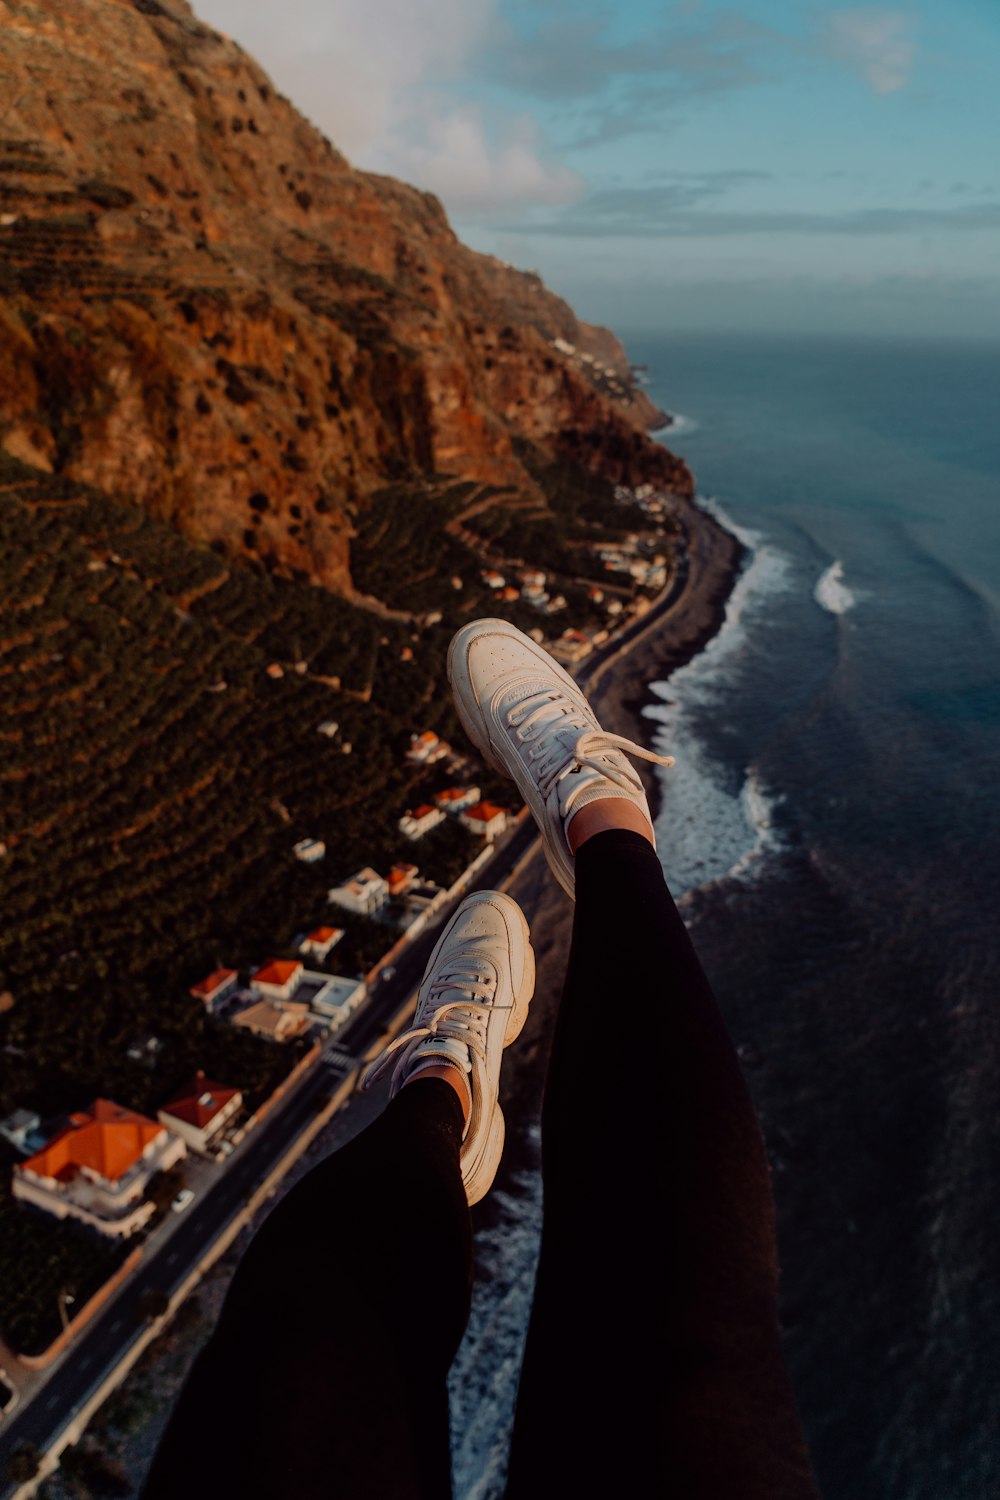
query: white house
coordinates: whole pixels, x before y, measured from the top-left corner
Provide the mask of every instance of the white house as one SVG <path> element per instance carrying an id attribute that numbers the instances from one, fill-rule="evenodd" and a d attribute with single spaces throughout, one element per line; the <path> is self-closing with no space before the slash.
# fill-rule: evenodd
<path id="1" fill-rule="evenodd" d="M 269 999 L 260 999 L 232 1017 L 232 1024 L 247 1030 L 267 1040 L 285 1042 L 302 1034 L 310 1024 L 309 1006 L 298 1002 L 284 1002 L 278 1004 Z"/>
<path id="2" fill-rule="evenodd" d="M 328 890 L 329 901 L 355 913 L 368 916 L 375 916 L 386 902 L 388 895 L 388 883 L 370 867 L 366 867 L 339 885 Z"/>
<path id="3" fill-rule="evenodd" d="M 61 1219 L 72 1217 L 111 1237 L 125 1238 L 146 1224 L 156 1209 L 146 1197 L 147 1184 L 159 1172 L 169 1169 L 186 1156 L 186 1143 L 161 1124 L 105 1099 L 96 1099 L 87 1111 L 71 1114 L 68 1125 L 39 1152 L 13 1168 L 12 1195 Z"/>
<path id="4" fill-rule="evenodd" d="M 545 571 L 528 569 L 521 572 L 519 576 L 523 591 L 540 591 L 544 589 L 547 576 Z"/>
<path id="5" fill-rule="evenodd" d="M 444 813 L 430 804 L 422 804 L 411 811 L 407 811 L 400 819 L 398 823 L 399 830 L 408 838 L 414 841 L 418 840 L 444 820 Z"/>
<path id="6" fill-rule="evenodd" d="M 322 988 L 311 1000 L 311 1007 L 314 1013 L 328 1021 L 330 1031 L 336 1031 L 367 998 L 367 988 L 363 979 L 328 977 Z"/>
<path id="7" fill-rule="evenodd" d="M 158 1118 L 162 1124 L 184 1140 L 188 1147 L 202 1154 L 208 1154 L 212 1144 L 217 1141 L 242 1107 L 242 1095 L 239 1090 L 225 1087 L 207 1079 L 200 1070 L 179 1093 L 176 1097 L 158 1111 Z"/>
<path id="8" fill-rule="evenodd" d="M 293 847 L 293 852 L 298 859 L 307 863 L 314 863 L 320 861 L 325 857 L 326 847 L 324 841 L 313 838 L 302 838 Z"/>
<path id="9" fill-rule="evenodd" d="M 475 786 L 468 786 L 464 787 L 452 786 L 436 794 L 434 799 L 439 809 L 452 815 L 456 815 L 473 806 L 480 800 L 480 789 Z"/>
<path id="10" fill-rule="evenodd" d="M 390 898 L 397 898 L 406 892 L 413 884 L 419 873 L 418 867 L 410 863 L 396 863 L 391 867 L 386 882 Z"/>
<path id="11" fill-rule="evenodd" d="M 339 722 L 332 720 L 325 720 L 317 726 L 317 732 L 327 738 L 333 738 L 337 734 L 339 727 Z"/>
<path id="12" fill-rule="evenodd" d="M 416 764 L 430 765 L 450 754 L 450 746 L 431 731 L 426 730 L 422 732 L 411 734 L 410 747 L 406 753 L 406 758 Z"/>
<path id="13" fill-rule="evenodd" d="M 234 993 L 238 983 L 238 971 L 226 968 L 217 970 L 190 988 L 189 993 L 202 1002 L 208 1014 L 216 1014 Z"/>
<path id="14" fill-rule="evenodd" d="M 250 989 L 257 998 L 279 1003 L 291 1000 L 303 977 L 304 967 L 301 961 L 281 960 L 270 959 L 253 973 Z"/>
<path id="15" fill-rule="evenodd" d="M 461 813 L 458 818 L 461 824 L 488 842 L 492 842 L 507 826 L 507 810 L 487 801 L 481 801 L 474 806 Z"/>
<path id="16" fill-rule="evenodd" d="M 589 654 L 592 648 L 592 640 L 582 632 L 572 629 L 567 629 L 563 634 L 561 638 L 550 646 L 550 653 L 559 661 L 565 665 L 572 665 L 580 662 Z"/>
<path id="17" fill-rule="evenodd" d="M 343 938 L 345 930 L 341 928 L 326 926 L 319 926 L 302 939 L 298 946 L 298 951 L 303 954 L 308 954 L 323 961 L 332 949 Z"/>

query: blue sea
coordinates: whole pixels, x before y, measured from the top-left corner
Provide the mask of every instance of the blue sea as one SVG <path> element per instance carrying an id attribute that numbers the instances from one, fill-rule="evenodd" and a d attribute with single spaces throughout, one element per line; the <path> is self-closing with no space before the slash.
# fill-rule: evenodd
<path id="1" fill-rule="evenodd" d="M 1000 348 L 984 345 L 690 336 L 626 340 L 656 402 L 679 417 L 659 438 L 691 464 L 703 504 L 743 540 L 748 554 L 722 629 L 701 656 L 650 688 L 650 736 L 678 760 L 663 776 L 658 838 L 666 872 L 728 1019 L 762 1117 L 774 1172 L 788 1360 L 825 1500 L 986 1500 L 1000 1493 L 1000 389 Z M 478 1336 L 503 1356 L 491 1368 L 495 1389 L 452 1404 L 472 1435 L 456 1448 L 456 1489 L 469 1500 L 494 1493 L 496 1474 L 470 1406 L 501 1410 L 516 1375 L 516 1348 L 506 1349 L 503 1323 L 530 1294 L 530 1269 L 511 1288 L 482 1292 Z M 528 1171 L 479 1248 L 527 1242 L 537 1195 Z M 476 1326 L 464 1372 L 475 1359 Z"/>
<path id="2" fill-rule="evenodd" d="M 983 1500 L 1000 1492 L 1000 524 L 1000 349 L 986 346 L 743 340 L 704 337 L 629 349 L 649 367 L 650 395 L 683 418 L 662 438 L 688 460 L 711 507 L 750 549 L 724 628 L 701 657 L 653 688 L 653 716 L 679 765 L 665 776 L 658 834 L 666 870 L 742 1052 L 774 1163 L 789 1361 L 826 1500 Z"/>

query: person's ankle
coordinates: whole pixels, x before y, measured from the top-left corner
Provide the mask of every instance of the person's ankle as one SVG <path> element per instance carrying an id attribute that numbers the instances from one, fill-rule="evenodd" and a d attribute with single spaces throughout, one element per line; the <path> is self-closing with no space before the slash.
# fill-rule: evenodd
<path id="1" fill-rule="evenodd" d="M 572 818 L 566 831 L 566 837 L 571 853 L 575 856 L 581 846 L 598 833 L 615 829 L 624 829 L 638 833 L 655 848 L 655 838 L 651 824 L 642 809 L 628 799 L 621 797 L 601 797 L 583 806 Z"/>
<path id="2" fill-rule="evenodd" d="M 402 1087 L 406 1087 L 419 1080 L 431 1078 L 439 1079 L 452 1087 L 459 1099 L 462 1108 L 464 1121 L 467 1125 L 471 1112 L 471 1096 L 466 1077 L 459 1066 L 448 1062 L 429 1061 L 425 1063 L 416 1065 L 403 1082 Z"/>

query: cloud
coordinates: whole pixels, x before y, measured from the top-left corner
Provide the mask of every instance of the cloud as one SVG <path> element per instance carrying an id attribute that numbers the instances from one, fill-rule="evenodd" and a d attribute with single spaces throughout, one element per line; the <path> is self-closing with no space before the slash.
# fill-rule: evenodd
<path id="1" fill-rule="evenodd" d="M 897 92 L 906 86 L 916 57 L 916 44 L 911 34 L 912 18 L 907 11 L 869 8 L 851 8 L 832 12 L 828 18 L 825 38 L 820 47 L 830 56 L 847 64 L 861 74 L 876 94 L 885 95 Z"/>
<path id="2" fill-rule="evenodd" d="M 578 177 L 554 160 L 526 114 L 446 101 L 444 90 L 468 78 L 498 27 L 499 0 L 287 0 L 265 4 L 236 0 L 197 0 L 204 19 L 229 34 L 257 58 L 296 105 L 351 159 L 366 167 L 405 177 L 440 194 L 448 208 L 474 214 L 503 206 L 569 202 L 582 189 Z"/>
<path id="3" fill-rule="evenodd" d="M 708 201 L 757 173 L 694 174 L 664 184 L 608 187 L 591 193 L 576 204 L 543 220 L 504 225 L 505 230 L 551 236 L 591 239 L 622 238 L 671 240 L 735 237 L 750 235 L 790 236 L 821 235 L 860 237 L 901 234 L 911 236 L 925 231 L 1000 229 L 1000 201 L 953 208 L 869 208 L 836 214 L 761 209 L 725 210 L 705 205 Z"/>
<path id="4" fill-rule="evenodd" d="M 582 193 L 584 185 L 580 177 L 557 162 L 550 161 L 539 144 L 533 122 L 525 115 L 509 121 L 500 139 L 490 141 L 481 112 L 471 106 L 430 117 L 416 142 L 400 143 L 394 156 L 402 174 L 436 193 L 463 216 L 492 217 L 513 205 L 546 204 L 551 206 L 572 201 Z"/>

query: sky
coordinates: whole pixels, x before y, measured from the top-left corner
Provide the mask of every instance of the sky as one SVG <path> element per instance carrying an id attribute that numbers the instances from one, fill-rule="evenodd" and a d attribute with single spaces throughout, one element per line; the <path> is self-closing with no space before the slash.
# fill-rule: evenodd
<path id="1" fill-rule="evenodd" d="M 834 5 L 802 0 L 277 0 L 194 0 L 199 14 L 254 54 L 278 85 L 356 166 L 397 176 L 437 193 L 465 242 L 542 276 L 582 317 L 627 331 L 726 330 L 1000 338 L 1000 0 L 901 0 L 889 5 Z"/>

